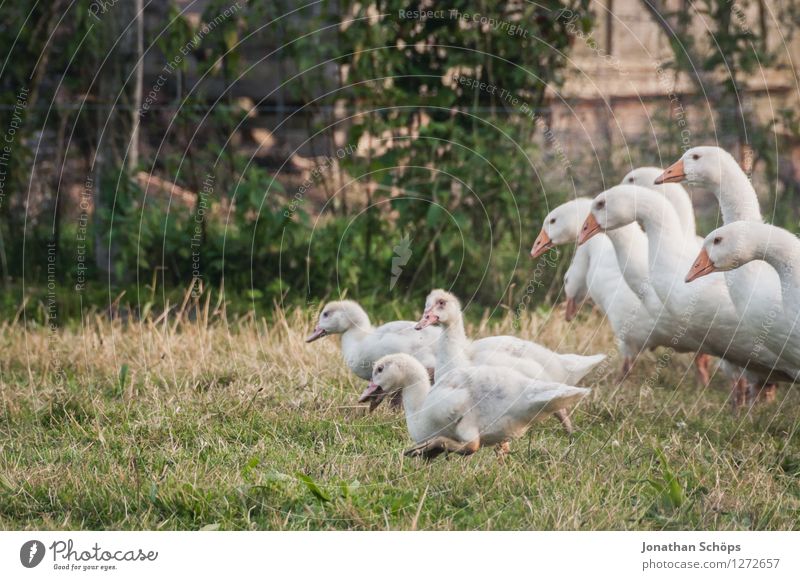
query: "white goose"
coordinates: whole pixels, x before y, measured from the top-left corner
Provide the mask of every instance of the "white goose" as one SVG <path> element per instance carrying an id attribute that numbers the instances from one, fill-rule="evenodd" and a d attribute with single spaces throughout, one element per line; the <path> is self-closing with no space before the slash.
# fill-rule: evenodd
<path id="1" fill-rule="evenodd" d="M 647 327 L 647 346 L 668 346 L 684 352 L 696 352 L 701 344 L 684 336 L 676 339 L 678 326 L 677 321 L 666 309 L 649 282 L 647 247 L 647 238 L 638 225 L 634 223 L 605 233 L 612 244 L 617 263 L 616 270 L 634 295 L 629 297 L 624 289 L 618 290 L 622 306 L 613 310 L 612 328 L 629 326 L 626 319 L 634 304 L 643 303 L 646 313 L 637 311 L 636 334 L 642 334 Z M 554 208 L 546 217 L 541 230 L 531 250 L 532 257 L 537 257 L 553 247 L 577 242 L 583 222 L 590 211 L 592 200 L 585 198 L 578 198 Z M 701 382 L 708 384 L 710 357 L 700 353 L 695 360 Z M 601 298 L 592 294 L 594 302 L 603 302 L 610 308 L 608 296 Z M 605 268 L 613 271 L 615 266 L 605 261 Z M 614 274 L 605 282 L 610 289 Z M 576 258 L 581 252 L 580 246 L 576 252 Z M 604 292 L 598 286 L 596 293 Z M 650 323 L 648 327 L 638 326 Z"/>
<path id="2" fill-rule="evenodd" d="M 729 272 L 758 260 L 764 260 L 779 276 L 782 299 L 766 317 L 757 336 L 765 342 L 772 352 L 780 353 L 780 357 L 796 368 L 800 368 L 800 243 L 795 235 L 781 228 L 751 221 L 738 221 L 718 228 L 708 235 L 698 256 L 686 278 L 687 283 L 716 271 Z M 794 379 L 800 379 L 796 373 Z"/>
<path id="3" fill-rule="evenodd" d="M 673 185 L 685 180 L 692 185 L 698 185 L 712 191 L 719 203 L 724 223 L 728 224 L 738 221 L 763 223 L 758 197 L 748 177 L 733 157 L 726 150 L 713 146 L 702 146 L 688 149 L 678 161 L 665 170 L 656 180 L 660 184 Z M 781 300 L 780 283 L 776 271 L 763 262 L 754 261 L 741 268 L 725 273 L 731 299 L 744 327 L 753 334 L 758 333 L 768 318 L 780 305 Z M 774 398 L 775 384 L 765 386 L 764 391 L 766 398 Z"/>
<path id="4" fill-rule="evenodd" d="M 497 336 L 478 339 L 470 341 L 466 336 L 460 302 L 456 296 L 449 292 L 439 289 L 429 293 L 423 315 L 415 328 L 422 329 L 435 325 L 442 326 L 443 331 L 436 349 L 436 372 L 440 369 L 447 370 L 463 364 L 490 364 L 500 356 L 514 358 L 513 366 L 524 373 L 527 364 L 534 363 L 551 379 L 568 384 L 578 382 L 607 357 L 603 354 L 585 356 L 581 355 L 556 353 L 537 343 L 512 336 Z M 531 373 L 536 372 L 533 367 L 528 367 Z M 507 359 L 501 364 L 510 364 Z"/>
<path id="5" fill-rule="evenodd" d="M 659 179 L 662 184 L 684 180 L 710 189 L 718 200 L 725 224 L 741 221 L 763 223 L 757 195 L 747 176 L 730 154 L 718 147 L 705 146 L 690 149 L 674 164 L 667 169 Z M 731 297 L 740 315 L 748 318 L 750 327 L 755 330 L 781 300 L 780 282 L 776 271 L 763 262 L 757 261 L 725 273 Z"/>
<path id="6" fill-rule="evenodd" d="M 702 343 L 704 348 L 766 379 L 779 362 L 770 352 L 754 352 L 754 338 L 740 328 L 738 317 L 729 296 L 723 279 L 712 276 L 704 279 L 702 285 L 691 287 L 683 283 L 683 274 L 692 263 L 696 250 L 692 240 L 684 239 L 676 214 L 664 197 L 646 188 L 624 185 L 613 187 L 597 196 L 593 203 L 591 212 L 584 225 L 579 242 L 583 243 L 598 232 L 623 226 L 635 221 L 641 222 L 648 237 L 649 268 L 653 286 L 669 311 L 682 320 L 684 332 Z M 742 404 L 743 385 L 739 383 L 739 389 L 733 396 L 734 406 Z M 782 368 L 784 380 L 792 369 Z"/>
<path id="7" fill-rule="evenodd" d="M 540 349 L 548 350 L 535 343 L 512 337 L 493 337 L 470 341 L 466 336 L 460 302 L 452 293 L 437 289 L 432 291 L 427 298 L 425 311 L 416 328 L 423 329 L 433 325 L 441 326 L 443 330 L 437 344 L 435 369 L 438 385 L 438 377 L 452 370 L 477 365 L 495 366 L 512 369 L 532 379 L 564 381 L 564 379 L 578 381 L 595 366 L 607 357 L 601 354 L 591 357 L 592 363 L 591 367 L 583 366 L 580 373 L 565 369 L 560 365 L 552 364 L 550 368 L 525 354 L 529 351 L 536 352 Z M 561 422 L 568 433 L 572 432 L 572 426 L 568 416 L 564 413 L 556 413 L 556 418 Z M 557 357 L 552 357 L 549 362 L 554 363 L 558 361 Z"/>
<path id="8" fill-rule="evenodd" d="M 378 327 L 373 327 L 366 312 L 358 303 L 350 300 L 328 302 L 320 314 L 318 323 L 313 333 L 306 338 L 306 342 L 310 343 L 330 334 L 342 334 L 341 344 L 342 356 L 352 372 L 362 379 L 369 380 L 375 361 L 388 354 L 399 353 L 406 353 L 416 357 L 432 374 L 435 363 L 435 344 L 441 332 L 439 328 L 430 328 L 422 332 L 415 330 L 415 321 L 396 321 L 387 323 Z"/>
<path id="9" fill-rule="evenodd" d="M 533 422 L 544 418 L 557 411 L 563 411 L 572 406 L 589 393 L 589 389 L 547 381 L 533 380 L 509 368 L 485 366 L 457 368 L 443 375 L 432 389 L 427 371 L 415 358 L 405 354 L 394 354 L 377 360 L 369 387 L 362 395 L 361 400 L 380 399 L 395 392 L 401 392 L 410 436 L 418 444 L 404 452 L 409 456 L 420 456 L 431 459 L 442 453 L 451 452 L 469 456 L 483 446 L 501 445 L 512 439 L 522 436 Z"/>

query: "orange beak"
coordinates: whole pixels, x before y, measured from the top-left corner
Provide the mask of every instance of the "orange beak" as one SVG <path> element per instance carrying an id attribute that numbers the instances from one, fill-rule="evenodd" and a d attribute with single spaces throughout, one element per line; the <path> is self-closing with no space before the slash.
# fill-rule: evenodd
<path id="1" fill-rule="evenodd" d="M 655 180 L 655 184 L 674 183 L 678 183 L 682 181 L 686 178 L 683 160 L 681 159 L 671 165 Z"/>
<path id="2" fill-rule="evenodd" d="M 578 245 L 581 245 L 594 236 L 603 230 L 592 213 L 589 214 L 584 223 L 578 238 Z"/>
<path id="3" fill-rule="evenodd" d="M 542 229 L 539 234 L 534 243 L 531 252 L 531 257 L 535 259 L 539 257 L 554 246 L 554 244 L 544 229 Z"/>
<path id="4" fill-rule="evenodd" d="M 565 319 L 568 323 L 575 317 L 579 309 L 577 302 L 574 298 L 570 298 L 566 300 L 565 313 Z"/>
<path id="5" fill-rule="evenodd" d="M 689 271 L 685 279 L 686 284 L 696 279 L 716 271 L 716 268 L 710 258 L 705 248 L 703 248 L 700 252 L 696 260 Z"/>

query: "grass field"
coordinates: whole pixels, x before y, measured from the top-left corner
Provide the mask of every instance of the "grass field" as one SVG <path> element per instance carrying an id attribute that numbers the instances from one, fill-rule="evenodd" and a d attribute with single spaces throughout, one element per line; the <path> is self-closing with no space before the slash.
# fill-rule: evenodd
<path id="1" fill-rule="evenodd" d="M 163 320 L 127 325 L 88 315 L 80 328 L 54 331 L 8 323 L 0 328 L 0 527 L 7 529 L 680 529 L 800 529 L 800 394 L 782 386 L 776 403 L 733 417 L 721 377 L 705 390 L 697 386 L 688 356 L 675 357 L 657 377 L 655 354 L 642 361 L 623 385 L 616 384 L 617 360 L 586 379 L 594 393 L 572 413 L 577 432 L 571 441 L 553 419 L 533 426 L 530 437 L 515 442 L 504 464 L 487 448 L 470 458 L 452 457 L 429 463 L 401 456 L 410 443 L 403 417 L 383 405 L 371 416 L 355 400 L 365 385 L 347 371 L 339 355 L 338 338 L 330 337 L 307 346 L 302 339 L 312 326 L 309 313 L 295 312 L 285 318 L 279 311 L 271 324 L 247 318 L 228 325 L 212 314 L 201 315 L 197 321 Z M 588 312 L 568 326 L 558 310 L 551 316 L 525 317 L 516 333 L 564 351 L 613 352 L 610 333 L 599 316 Z M 472 336 L 511 331 L 511 318 L 498 326 L 472 325 Z"/>

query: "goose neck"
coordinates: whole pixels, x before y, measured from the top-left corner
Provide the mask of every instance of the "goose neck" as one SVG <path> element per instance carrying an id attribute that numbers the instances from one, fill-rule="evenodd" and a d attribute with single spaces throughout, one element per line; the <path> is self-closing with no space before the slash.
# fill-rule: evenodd
<path id="1" fill-rule="evenodd" d="M 413 418 L 418 416 L 424 405 L 426 399 L 430 390 L 430 379 L 424 369 L 416 369 L 410 377 L 402 392 L 403 405 L 406 415 L 407 423 L 411 424 Z"/>
<path id="2" fill-rule="evenodd" d="M 440 369 L 444 372 L 460 366 L 467 366 L 469 362 L 466 352 L 469 345 L 469 340 L 467 339 L 463 323 L 463 319 L 459 318 L 443 326 L 443 330 L 438 341 L 437 350 L 436 372 L 439 373 Z"/>
<path id="3" fill-rule="evenodd" d="M 675 211 L 666 199 L 655 194 L 640 195 L 636 202 L 636 211 L 637 219 L 642 225 L 648 240 L 649 270 L 652 276 L 665 276 L 674 277 L 679 275 L 685 257 L 694 252 L 695 248 L 689 242 L 683 235 L 683 231 Z"/>
<path id="4" fill-rule="evenodd" d="M 729 223 L 740 221 L 762 222 L 763 220 L 757 195 L 753 186 L 746 174 L 734 163 L 728 164 L 723 168 L 720 182 L 716 188 L 715 193 L 719 203 L 724 223 Z"/>
<path id="5" fill-rule="evenodd" d="M 800 243 L 794 235 L 787 231 L 773 226 L 764 225 L 758 228 L 759 234 L 754 236 L 755 246 L 755 255 L 757 259 L 762 259 L 769 263 L 780 275 L 782 289 L 785 294 L 790 290 L 800 287 Z"/>
<path id="6" fill-rule="evenodd" d="M 342 335 L 342 349 L 345 356 L 352 354 L 360 349 L 363 342 L 366 339 L 373 333 L 373 329 L 368 321 L 366 326 L 360 325 L 353 326 L 347 330 Z"/>
<path id="7" fill-rule="evenodd" d="M 607 231 L 606 234 L 613 244 L 619 268 L 628 286 L 641 296 L 642 290 L 648 285 L 649 269 L 647 249 L 648 245 L 646 237 L 637 224 L 631 224 L 622 228 Z"/>
<path id="8" fill-rule="evenodd" d="M 684 235 L 688 238 L 694 238 L 696 235 L 696 224 L 693 206 L 688 194 L 681 185 L 673 184 L 666 184 L 660 187 L 662 187 L 666 197 L 677 213 Z"/>

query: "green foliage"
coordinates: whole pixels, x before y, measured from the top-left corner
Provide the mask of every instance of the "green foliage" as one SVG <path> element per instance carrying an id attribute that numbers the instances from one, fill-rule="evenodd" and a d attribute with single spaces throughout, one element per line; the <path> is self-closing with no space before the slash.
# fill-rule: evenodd
<path id="1" fill-rule="evenodd" d="M 330 502 L 331 500 L 330 496 L 324 492 L 322 490 L 316 483 L 313 479 L 306 475 L 301 473 L 297 473 L 296 476 L 300 482 L 301 482 L 305 485 L 315 498 L 323 502 Z"/>
<path id="2" fill-rule="evenodd" d="M 331 106 L 342 97 L 350 104 L 347 146 L 356 153 L 344 157 L 341 164 L 351 176 L 364 176 L 353 189 L 365 190 L 365 208 L 348 223 L 348 234 L 338 239 L 317 235 L 310 242 L 313 263 L 331 242 L 339 242 L 338 267 L 345 272 L 346 287 L 358 296 L 387 288 L 394 246 L 406 237 L 413 240 L 400 289 L 408 296 L 424 294 L 431 286 L 451 286 L 488 304 L 504 297 L 511 284 L 524 285 L 524 273 L 516 271 L 527 255 L 524 231 L 560 199 L 537 178 L 542 150 L 532 142 L 548 123 L 539 113 L 547 88 L 559 85 L 570 40 L 561 10 L 586 10 L 587 2 L 479 6 L 459 1 L 432 18 L 402 17 L 403 12 L 426 7 L 398 0 L 377 3 L 375 7 L 355 2 L 338 3 L 341 14 L 349 15 L 337 29 L 336 43 L 318 43 L 316 34 L 292 44 L 290 51 L 302 73 L 300 87 L 325 75 L 317 65 L 329 59 L 347 71 L 342 86 L 324 101 Z M 499 24 L 488 27 L 470 19 L 474 13 Z M 316 29 L 326 30 L 334 21 L 323 16 Z M 569 183 L 568 167 L 564 167 L 561 184 Z M 337 215 L 335 203 L 329 211 Z"/>
<path id="3" fill-rule="evenodd" d="M 417 298 L 435 284 L 473 291 L 480 301 L 497 302 L 512 284 L 525 285 L 517 266 L 527 257 L 522 227 L 542 215 L 545 192 L 534 161 L 541 151 L 531 140 L 542 128 L 497 94 L 452 82 L 456 71 L 497 87 L 536 112 L 549 86 L 558 86 L 569 43 L 561 8 L 586 12 L 587 0 L 518 5 L 480 6 L 480 14 L 501 24 L 495 27 L 454 17 L 419 20 L 399 17 L 399 11 L 423 7 L 395 0 L 375 3 L 378 18 L 367 5 L 351 1 L 301 9 L 289 2 L 243 5 L 225 17 L 230 1 L 208 2 L 198 23 L 187 19 L 176 2 L 166 8 L 165 27 L 146 31 L 145 45 L 164 67 L 158 74 L 167 80 L 154 91 L 147 80 L 143 97 L 154 98 L 141 115 L 142 141 L 159 147 L 144 147 L 138 168 L 123 167 L 127 136 L 125 106 L 139 106 L 126 100 L 134 63 L 121 61 L 132 49 L 119 47 L 121 10 L 99 13 L 88 0 L 79 0 L 57 19 L 53 7 L 37 6 L 29 16 L 24 8 L 9 8 L 0 43 L 12 52 L 0 95 L 3 103 L 12 105 L 19 87 L 30 79 L 65 79 L 57 96 L 54 82 L 39 82 L 35 104 L 54 103 L 50 117 L 31 106 L 15 146 L 0 227 L 1 274 L 14 282 L 25 272 L 30 311 L 36 319 L 47 279 L 45 242 L 53 238 L 57 247 L 57 300 L 62 316 L 94 302 L 106 304 L 127 290 L 129 301 L 140 295 L 142 282 L 151 296 L 141 308 L 159 311 L 200 273 L 204 287 L 225 287 L 226 297 L 269 308 L 275 299 L 302 302 L 345 293 L 369 302 L 392 291 L 394 298 Z M 315 180 L 330 196 L 321 214 L 319 203 L 280 185 L 292 180 L 238 154 L 232 139 L 244 125 L 248 111 L 233 100 L 232 87 L 243 71 L 243 46 L 249 37 L 269 42 L 284 44 L 273 56 L 301 74 L 287 75 L 286 94 L 306 106 L 306 132 L 336 150 L 334 130 L 344 129 L 350 152 Z M 70 140 L 63 154 L 66 167 L 79 167 L 77 181 L 94 180 L 90 193 L 97 205 L 87 229 L 71 219 L 76 210 L 64 190 L 70 177 L 37 178 L 48 201 L 32 210 L 24 201 L 31 174 L 32 153 L 27 136 L 36 131 Z M 135 173 L 141 170 L 197 194 L 188 200 L 143 184 Z M 206 84 L 187 87 L 190 58 L 208 83 L 223 84 L 220 99 L 206 95 Z M 52 33 L 63 42 L 64 50 L 52 51 L 38 72 L 29 70 Z M 335 170 L 356 178 L 336 196 L 330 185 Z M 349 122 L 333 118 L 331 112 L 342 98 L 348 103 Z M 473 5 L 462 0 L 447 9 L 477 14 Z M 68 289 L 85 277 L 86 285 L 80 296 Z M 119 110 L 108 112 L 118 87 L 120 93 Z M 112 272 L 98 262 L 109 251 Z M 86 270 L 78 270 L 76 255 L 85 255 Z M 209 178 L 213 183 L 205 199 L 200 196 Z M 378 138 L 391 146 L 372 150 Z"/>
<path id="4" fill-rule="evenodd" d="M 649 479 L 648 482 L 656 493 L 656 500 L 659 506 L 668 509 L 676 509 L 681 507 L 685 500 L 685 493 L 677 477 L 670 467 L 662 450 L 657 450 L 656 454 L 660 465 L 661 479 Z"/>
<path id="5" fill-rule="evenodd" d="M 531 275 L 527 252 L 544 212 L 574 192 L 575 176 L 595 169 L 575 167 L 558 156 L 562 143 L 550 131 L 546 93 L 560 87 L 572 42 L 569 26 L 577 26 L 587 35 L 595 24 L 588 0 L 502 3 L 456 1 L 429 18 L 402 16 L 403 12 L 430 8 L 425 3 L 391 0 L 366 3 L 349 0 L 299 7 L 293 2 L 249 3 L 221 19 L 229 0 L 208 2 L 198 23 L 185 18 L 176 2 L 169 5 L 163 29 L 145 31 L 152 58 L 176 64 L 152 108 L 142 118 L 142 156 L 138 168 L 106 167 L 99 177 L 93 171 L 105 105 L 96 78 L 113 38 L 110 17 L 92 17 L 89 0 L 80 0 L 54 20 L 52 6 L 35 6 L 27 26 L 22 26 L 30 10 L 9 6 L 0 42 L 11 54 L 0 82 L 0 116 L 5 128 L 21 87 L 28 85 L 39 106 L 53 102 L 53 107 L 28 106 L 14 146 L 0 210 L 0 270 L 9 288 L 18 287 L 24 271 L 29 312 L 36 319 L 47 281 L 47 242 L 53 238 L 58 248 L 57 283 L 67 289 L 85 274 L 89 288 L 81 295 L 59 291 L 59 309 L 72 315 L 91 303 L 105 304 L 126 290 L 131 301 L 147 283 L 145 308 L 159 312 L 191 283 L 198 263 L 204 287 L 225 288 L 227 299 L 264 310 L 275 302 L 308 303 L 343 294 L 380 305 L 387 297 L 414 304 L 433 286 L 446 286 L 482 305 L 519 304 L 530 287 L 543 288 L 528 307 L 537 308 L 559 272 L 551 266 Z M 773 188 L 776 222 L 793 226 L 798 218 L 797 185 L 779 154 L 800 132 L 795 111 L 780 111 L 779 119 L 762 121 L 758 115 L 732 114 L 745 79 L 776 59 L 762 27 L 741 17 L 749 4 L 704 0 L 694 10 L 666 15 L 675 25 L 673 67 L 688 73 L 693 66 L 724 82 L 715 88 L 724 137 L 751 145 Z M 326 154 L 338 162 L 314 177 L 315 196 L 299 189 L 296 177 L 281 158 L 255 159 L 239 151 L 253 113 L 234 98 L 233 88 L 245 71 L 248 40 L 275 48 L 266 59 L 281 72 L 281 99 L 302 109 L 274 132 L 279 143 L 286 131 L 314 138 L 303 146 L 302 156 L 319 164 Z M 32 163 L 37 134 L 48 143 L 61 133 L 67 172 L 78 168 L 73 183 L 95 176 L 99 203 L 82 249 L 67 177 L 42 178 Z M 669 110 L 655 112 L 654 123 L 664 125 L 658 142 L 630 148 L 642 163 L 652 164 L 654 146 L 678 154 L 682 129 L 668 118 Z M 134 172 L 141 170 L 195 193 L 194 201 L 144 188 Z M 112 249 L 112 286 L 95 262 L 95 244 Z M 41 60 L 42 70 L 31 70 L 52 31 L 63 47 Z M 717 131 L 714 119 L 689 119 L 695 138 Z M 709 38 L 692 37 L 698 12 L 714 23 Z M 42 193 L 35 206 L 26 203 L 32 174 Z M 788 29 L 798 19 L 796 8 L 782 7 L 782 21 Z M 1 305 L 5 313 L 16 313 L 20 295 L 13 293 Z M 85 250 L 89 269 L 79 273 L 74 256 Z M 205 76 L 202 84 L 187 87 L 189 72 Z M 615 172 L 613 154 L 598 162 Z M 206 200 L 200 198 L 209 175 L 213 184 Z M 286 153 L 278 146 L 270 154 L 279 157 Z"/>

